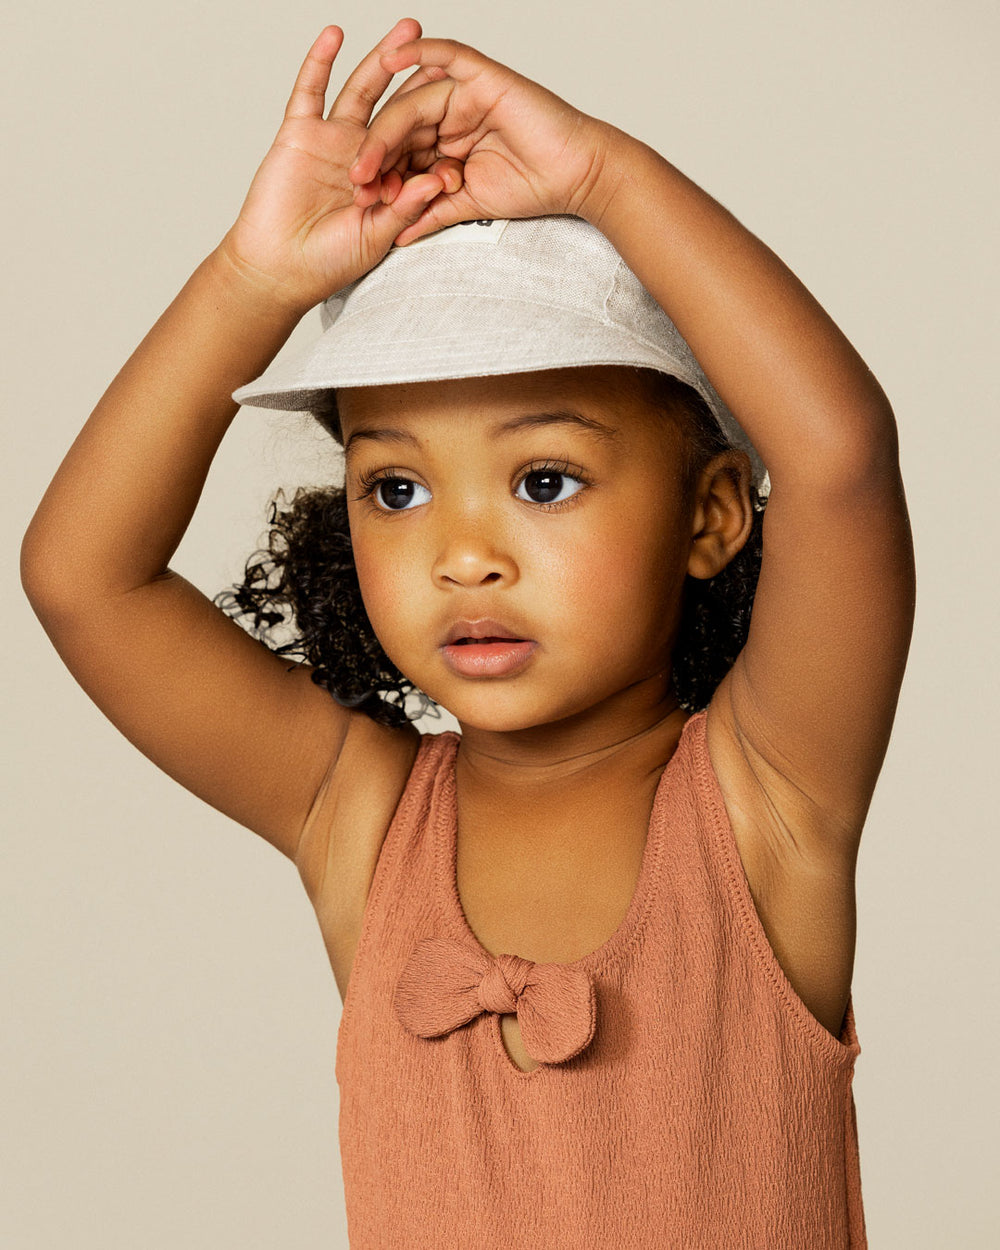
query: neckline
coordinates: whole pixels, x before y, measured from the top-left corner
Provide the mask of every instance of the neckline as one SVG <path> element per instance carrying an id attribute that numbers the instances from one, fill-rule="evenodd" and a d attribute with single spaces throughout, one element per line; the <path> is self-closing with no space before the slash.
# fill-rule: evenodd
<path id="1" fill-rule="evenodd" d="M 662 771 L 656 787 L 648 821 L 639 875 L 628 909 L 618 927 L 600 947 L 574 961 L 552 961 L 564 967 L 579 968 L 591 973 L 597 971 L 632 944 L 641 934 L 664 856 L 665 831 L 660 816 L 665 802 L 670 776 L 685 744 L 685 738 L 692 723 L 705 715 L 703 710 L 688 717 L 683 726 L 673 753 Z M 462 734 L 455 731 L 447 731 L 439 737 L 446 738 L 445 755 L 440 771 L 435 833 L 438 887 L 445 924 L 453 937 L 473 946 L 486 957 L 492 960 L 495 956 L 483 946 L 469 924 L 459 893 L 457 879 L 457 789 L 456 778 L 457 756 Z"/>

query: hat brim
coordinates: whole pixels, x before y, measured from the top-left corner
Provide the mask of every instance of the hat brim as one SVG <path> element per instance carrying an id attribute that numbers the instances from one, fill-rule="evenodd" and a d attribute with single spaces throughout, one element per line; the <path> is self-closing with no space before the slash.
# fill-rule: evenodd
<path id="1" fill-rule="evenodd" d="M 670 373 L 699 390 L 698 382 L 682 362 L 666 354 L 661 345 L 646 345 L 611 326 L 558 309 L 531 307 L 535 318 L 542 312 L 551 323 L 558 323 L 559 333 L 550 337 L 533 331 L 518 319 L 511 323 L 511 299 L 455 295 L 443 301 L 439 293 L 422 308 L 419 296 L 407 300 L 414 336 L 396 335 L 390 342 L 379 336 L 385 325 L 384 307 L 343 314 L 306 350 L 275 363 L 263 375 L 232 393 L 240 404 L 286 410 L 309 409 L 330 389 L 498 375 L 558 368 L 615 365 L 646 367 Z M 567 345 L 554 347 L 553 338 Z"/>
<path id="2" fill-rule="evenodd" d="M 344 310 L 309 348 L 273 363 L 260 377 L 233 392 L 233 399 L 242 405 L 289 411 L 322 409 L 331 389 L 407 383 L 602 365 L 645 367 L 672 375 L 696 390 L 714 411 L 720 406 L 718 396 L 706 393 L 703 380 L 693 374 L 687 362 L 674 356 L 663 341 L 649 342 L 605 322 L 564 309 L 496 296 L 458 292 L 445 297 L 438 290 L 423 303 L 420 294 L 407 296 L 405 314 L 390 320 L 395 327 L 413 326 L 386 339 L 386 302 Z M 731 418 L 722 422 L 727 438 L 750 455 L 757 485 L 768 486 L 765 469 L 742 428 Z M 515 303 L 523 304 L 528 317 L 510 316 Z M 544 318 L 551 333 L 539 333 L 538 318 Z"/>

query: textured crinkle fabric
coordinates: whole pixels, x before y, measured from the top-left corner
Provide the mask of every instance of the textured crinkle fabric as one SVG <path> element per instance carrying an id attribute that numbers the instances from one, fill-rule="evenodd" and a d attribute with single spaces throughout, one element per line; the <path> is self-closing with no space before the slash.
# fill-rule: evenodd
<path id="1" fill-rule="evenodd" d="M 523 1042 L 530 1057 L 537 1062 L 563 1062 L 579 1053 L 592 1040 L 595 1023 L 595 991 L 593 979 L 576 964 L 536 963 L 512 954 L 489 955 L 485 950 L 451 938 L 426 938 L 417 944 L 396 986 L 394 1006 L 398 1017 L 406 1029 L 422 1037 L 435 1037 L 467 1023 L 480 1013 L 516 1014 Z"/>
<path id="2" fill-rule="evenodd" d="M 340 1092 L 339 1134 L 351 1250 L 491 1250 L 511 1239 L 547 1250 L 750 1250 L 838 1250 L 867 1247 L 852 1080 L 859 1047 L 850 1000 L 839 1039 L 813 1018 L 778 964 L 756 912 L 708 751 L 704 710 L 690 718 L 657 787 L 638 884 L 623 923 L 602 947 L 570 965 L 543 965 L 486 952 L 468 926 L 457 891 L 455 769 L 460 734 L 425 735 L 378 860 L 337 1039 L 336 1074 Z M 539 1066 L 525 1073 L 508 1056 L 500 1033 L 500 1012 L 518 1009 L 525 1048 L 538 1047 Z"/>

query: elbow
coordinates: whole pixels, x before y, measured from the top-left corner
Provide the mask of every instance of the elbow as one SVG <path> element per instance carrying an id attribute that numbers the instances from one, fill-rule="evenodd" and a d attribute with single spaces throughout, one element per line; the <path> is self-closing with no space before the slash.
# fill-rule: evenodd
<path id="1" fill-rule="evenodd" d="M 19 555 L 19 573 L 21 585 L 28 600 L 34 605 L 44 592 L 46 580 L 35 534 L 33 517 L 21 540 Z"/>
<path id="2" fill-rule="evenodd" d="M 768 464 L 773 488 L 782 491 L 802 491 L 834 498 L 849 494 L 892 491 L 901 492 L 900 448 L 897 424 L 886 400 L 884 405 L 875 405 L 867 412 L 855 413 L 852 419 L 813 423 L 804 454 L 795 455 L 789 462 L 786 455 L 779 464 Z"/>
<path id="3" fill-rule="evenodd" d="M 817 429 L 820 453 L 837 472 L 854 480 L 883 479 L 897 474 L 899 469 L 899 435 L 896 419 L 889 399 L 872 376 L 872 390 L 866 394 L 859 393 L 837 405 L 817 423 Z"/>
<path id="4" fill-rule="evenodd" d="M 59 563 L 53 554 L 52 541 L 44 537 L 33 517 L 22 538 L 19 554 L 19 573 L 21 585 L 26 597 L 39 618 L 44 622 L 46 618 L 59 611 L 60 600 L 65 599 L 66 579 L 59 573 Z"/>
<path id="5" fill-rule="evenodd" d="M 900 449 L 898 428 L 894 414 L 887 398 L 882 395 L 883 401 L 867 419 L 852 441 L 850 466 L 856 480 L 860 482 L 881 482 L 898 479 L 900 475 Z"/>

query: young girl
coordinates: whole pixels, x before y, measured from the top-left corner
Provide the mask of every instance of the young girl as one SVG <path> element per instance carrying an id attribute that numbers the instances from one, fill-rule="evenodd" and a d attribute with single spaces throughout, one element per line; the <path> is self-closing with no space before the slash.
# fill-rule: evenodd
<path id="1" fill-rule="evenodd" d="M 299 867 L 345 1004 L 337 1043 L 341 1149 L 352 1247 L 488 1247 L 502 1240 L 547 1248 L 865 1246 L 852 1076 L 859 1049 L 850 994 L 855 938 L 854 870 L 862 826 L 887 745 L 913 621 L 914 571 L 893 414 L 875 379 L 812 297 L 765 246 L 654 150 L 462 44 L 423 37 L 407 18 L 359 63 L 326 114 L 325 95 L 343 31 L 326 27 L 304 60 L 277 137 L 234 224 L 114 380 L 51 482 L 22 542 L 23 585 L 43 625 L 79 683 L 140 750 L 196 794 L 268 840 Z M 251 617 L 256 639 L 169 567 L 236 404 L 310 409 L 345 449 L 345 488 L 301 494 L 275 521 L 270 549 L 222 605 Z M 267 368 L 303 314 L 322 301 L 324 334 L 306 356 Z M 420 735 L 410 701 L 449 710 L 462 731 Z M 298 635 L 279 649 L 264 638 L 289 613 Z M 416 69 L 373 116 L 395 72 Z"/>

